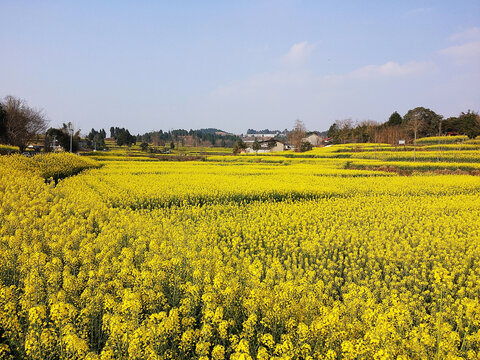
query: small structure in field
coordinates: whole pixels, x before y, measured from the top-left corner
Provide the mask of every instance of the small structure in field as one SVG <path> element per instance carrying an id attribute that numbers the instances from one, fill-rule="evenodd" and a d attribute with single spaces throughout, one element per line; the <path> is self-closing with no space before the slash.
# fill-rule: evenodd
<path id="1" fill-rule="evenodd" d="M 314 133 L 309 135 L 303 139 L 304 142 L 308 142 L 314 147 L 321 146 L 323 143 L 324 138 Z"/>
<path id="2" fill-rule="evenodd" d="M 253 142 L 247 142 L 248 146 L 245 151 L 247 154 L 250 153 L 266 153 L 284 151 L 286 148 L 286 144 L 281 141 L 273 139 L 269 139 L 269 140 L 262 141 L 258 141 L 260 147 L 258 150 L 254 150 L 253 146 Z"/>

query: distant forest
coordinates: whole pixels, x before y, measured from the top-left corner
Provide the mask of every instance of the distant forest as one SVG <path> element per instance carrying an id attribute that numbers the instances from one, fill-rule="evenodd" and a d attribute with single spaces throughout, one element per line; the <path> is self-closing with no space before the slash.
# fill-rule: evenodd
<path id="1" fill-rule="evenodd" d="M 381 124 L 373 121 L 368 121 L 354 122 L 350 119 L 335 121 L 328 130 L 327 135 L 332 138 L 332 143 L 364 143 L 368 142 L 379 143 L 397 144 L 400 139 L 406 140 L 409 143 L 413 143 L 417 138 L 445 135 L 465 135 L 470 138 L 474 138 L 480 135 L 480 118 L 479 114 L 470 110 L 463 112 L 457 117 L 450 117 L 446 119 L 441 115 L 436 113 L 430 109 L 422 107 L 418 107 L 408 111 L 403 117 L 398 112 L 394 112 L 385 123 Z"/>
<path id="2" fill-rule="evenodd" d="M 207 129 L 191 130 L 178 129 L 165 132 L 161 130 L 149 132 L 138 136 L 141 142 L 149 143 L 155 146 L 165 146 L 173 143 L 179 146 L 202 146 L 225 147 L 233 147 L 240 138 L 236 135 L 230 134 L 218 129 L 208 128 Z"/>
<path id="3" fill-rule="evenodd" d="M 266 129 L 262 130 L 248 129 L 247 131 L 247 135 L 260 134 L 277 134 L 284 133 L 284 134 L 288 133 L 288 129 L 286 129 L 282 131 L 278 130 L 274 130 Z"/>
<path id="4" fill-rule="evenodd" d="M 368 120 L 355 122 L 350 119 L 336 120 L 326 132 L 308 131 L 303 125 L 302 132 L 304 137 L 314 133 L 322 137 L 329 137 L 329 143 L 333 144 L 346 143 L 379 143 L 398 144 L 400 140 L 404 140 L 408 143 L 414 143 L 417 138 L 444 135 L 465 135 L 472 139 L 480 135 L 480 117 L 477 112 L 470 110 L 461 113 L 456 117 L 446 118 L 430 109 L 422 107 L 417 107 L 408 111 L 403 117 L 396 111 L 383 123 Z M 107 132 L 103 129 L 91 129 L 86 138 L 80 139 L 80 129 L 74 130 L 71 123 L 64 124 L 57 128 L 47 128 L 47 120 L 42 112 L 28 106 L 25 100 L 10 96 L 0 99 L 0 143 L 10 145 L 17 146 L 22 153 L 29 144 L 38 144 L 39 137 L 44 137 L 44 151 L 53 151 L 58 145 L 74 152 L 81 148 L 104 149 Z M 147 148 L 150 144 L 157 147 L 162 146 L 172 148 L 180 146 L 207 147 L 227 147 L 232 148 L 239 143 L 243 144 L 241 137 L 215 128 L 206 128 L 195 130 L 178 129 L 169 131 L 160 130 L 134 135 L 127 128 L 111 127 L 109 135 L 119 146 L 137 144 Z M 246 135 L 271 134 L 277 139 L 290 142 L 294 130 L 272 130 L 267 128 L 262 130 L 248 129 Z"/>
<path id="5" fill-rule="evenodd" d="M 307 131 L 304 135 L 316 134 L 322 137 L 331 137 L 330 143 L 336 144 L 347 143 L 364 143 L 368 142 L 396 144 L 402 139 L 411 144 L 418 138 L 442 135 L 466 135 L 472 139 L 480 135 L 480 116 L 475 112 L 471 111 L 463 112 L 457 117 L 451 117 L 446 119 L 432 110 L 424 107 L 418 107 L 408 111 L 403 117 L 397 112 L 393 113 L 385 123 L 370 121 L 355 122 L 350 119 L 338 120 L 333 123 L 327 131 Z M 128 129 L 114 127 L 110 129 L 110 137 L 115 139 L 118 145 L 129 145 L 139 143 L 170 147 L 186 146 L 203 147 L 233 147 L 242 139 L 238 136 L 215 128 L 208 128 L 196 130 L 179 129 L 168 131 L 161 130 L 148 132 L 142 135 L 131 135 Z M 273 134 L 277 139 L 288 140 L 290 130 L 272 130 L 267 128 L 262 130 L 248 129 L 246 135 L 265 134 Z M 103 130 L 97 131 L 92 129 L 87 138 L 98 147 L 102 147 L 105 134 Z"/>

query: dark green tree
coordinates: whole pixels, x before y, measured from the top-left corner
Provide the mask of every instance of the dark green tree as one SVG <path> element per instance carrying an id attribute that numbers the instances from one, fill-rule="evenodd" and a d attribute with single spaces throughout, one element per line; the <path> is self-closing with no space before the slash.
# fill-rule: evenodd
<path id="1" fill-rule="evenodd" d="M 336 122 L 334 122 L 329 128 L 327 132 L 327 136 L 330 138 L 332 138 L 332 142 L 334 143 L 338 143 L 339 134 L 339 130 L 338 126 Z"/>
<path id="2" fill-rule="evenodd" d="M 390 126 L 394 126 L 401 125 L 403 121 L 403 120 L 401 116 L 398 112 L 394 111 L 396 112 L 392 113 L 387 122 L 387 125 Z"/>
<path id="3" fill-rule="evenodd" d="M 87 137 L 91 142 L 97 133 L 98 135 L 98 132 L 94 129 L 92 128 L 90 132 L 87 136 Z"/>
<path id="4" fill-rule="evenodd" d="M 441 123 L 443 116 L 442 116 L 427 108 L 422 107 L 418 107 L 408 111 L 403 119 L 403 124 L 409 124 L 418 123 L 418 130 L 417 137 L 424 137 L 435 136 L 439 135 Z"/>
<path id="5" fill-rule="evenodd" d="M 312 150 L 312 148 L 313 148 L 311 143 L 307 141 L 303 141 L 300 148 L 300 151 L 303 152 Z"/>
<path id="6" fill-rule="evenodd" d="M 261 149 L 261 145 L 259 141 L 256 138 L 253 143 L 252 148 L 257 154 L 259 152 L 257 151 Z"/>
<path id="7" fill-rule="evenodd" d="M 114 137 L 118 146 L 122 146 L 124 145 L 131 146 L 131 145 L 136 143 L 136 137 L 130 134 L 129 130 L 128 130 L 124 128 L 115 128 L 114 131 Z"/>
<path id="8" fill-rule="evenodd" d="M 45 139 L 45 143 L 49 146 L 54 142 L 54 138 L 62 148 L 66 151 L 70 151 L 70 136 L 71 134 L 68 128 L 68 124 L 63 123 L 61 128 L 51 128 L 47 130 Z M 80 134 L 80 130 L 77 130 L 72 137 L 72 152 L 77 152 L 79 148 Z"/>
<path id="9" fill-rule="evenodd" d="M 447 119 L 442 122 L 443 131 L 447 133 L 450 132 L 455 132 L 464 135 L 466 135 L 470 138 L 474 138 L 480 135 L 480 117 L 478 113 L 468 110 L 466 114 L 462 112 L 459 117 L 452 117 Z"/>
<path id="10" fill-rule="evenodd" d="M 142 142 L 140 145 L 141 150 L 145 152 L 148 151 L 149 145 L 147 142 Z"/>
<path id="11" fill-rule="evenodd" d="M 92 145 L 94 149 L 99 150 L 104 149 L 105 147 L 105 143 L 104 138 L 103 138 L 101 133 L 96 133 L 92 140 Z"/>
<path id="12" fill-rule="evenodd" d="M 92 148 L 97 150 L 106 148 L 105 147 L 105 142 L 106 134 L 104 129 L 99 130 L 101 131 L 96 131 L 93 127 L 87 136 L 87 138 L 88 146 Z"/>
<path id="13" fill-rule="evenodd" d="M 245 142 L 240 139 L 241 140 L 238 140 L 233 149 L 233 153 L 236 155 L 242 151 L 240 150 L 243 150 L 247 148 L 247 146 Z"/>
<path id="14" fill-rule="evenodd" d="M 116 137 L 116 143 L 118 146 L 129 145 L 128 140 L 128 136 L 127 132 L 123 131 L 125 132 L 120 132 Z"/>
<path id="15" fill-rule="evenodd" d="M 0 143 L 8 143 L 8 137 L 7 118 L 7 113 L 3 107 L 1 103 L 0 104 Z"/>

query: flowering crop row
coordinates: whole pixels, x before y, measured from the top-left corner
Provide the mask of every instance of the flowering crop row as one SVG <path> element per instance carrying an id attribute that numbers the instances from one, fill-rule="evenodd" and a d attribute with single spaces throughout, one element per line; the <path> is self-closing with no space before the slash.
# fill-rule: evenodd
<path id="1" fill-rule="evenodd" d="M 332 159 L 289 159 L 290 163 L 160 162 L 104 162 L 104 166 L 60 181 L 57 186 L 46 184 L 39 172 L 14 160 L 1 158 L 0 180 L 0 358 L 57 359 L 371 359 L 480 358 L 480 177 L 463 175 L 420 176 L 403 177 L 388 173 L 343 169 L 343 161 Z M 75 173 L 70 169 L 65 161 L 63 173 Z M 54 165 L 56 157 L 44 160 Z"/>
<path id="2" fill-rule="evenodd" d="M 100 166 L 95 160 L 68 153 L 55 154 L 50 153 L 33 156 L 29 158 L 18 154 L 0 157 L 0 165 L 5 169 L 10 169 L 21 170 L 25 172 L 27 177 L 31 177 L 34 174 L 45 179 L 51 178 L 56 181 L 63 178 L 76 174 L 83 170 L 91 168 L 97 168 Z"/>

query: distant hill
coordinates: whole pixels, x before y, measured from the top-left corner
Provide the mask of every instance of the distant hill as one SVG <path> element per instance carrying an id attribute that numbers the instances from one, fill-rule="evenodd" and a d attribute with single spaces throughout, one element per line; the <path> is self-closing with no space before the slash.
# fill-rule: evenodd
<path id="1" fill-rule="evenodd" d="M 202 128 L 204 129 L 194 130 L 200 133 L 209 134 L 213 134 L 222 136 L 223 135 L 230 135 L 232 134 L 219 129 L 213 128 Z"/>
<path id="2" fill-rule="evenodd" d="M 173 142 L 179 146 L 197 146 L 206 147 L 210 146 L 225 147 L 233 147 L 240 138 L 236 135 L 214 128 L 202 128 L 204 129 L 193 130 L 177 129 L 166 132 L 161 130 L 157 131 L 152 131 L 138 136 L 140 141 L 155 145 L 156 146 L 162 146 L 169 145 Z"/>
<path id="3" fill-rule="evenodd" d="M 328 131 L 310 131 L 306 133 L 308 134 L 307 135 L 315 134 L 321 137 L 327 137 Z"/>

